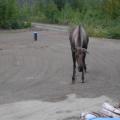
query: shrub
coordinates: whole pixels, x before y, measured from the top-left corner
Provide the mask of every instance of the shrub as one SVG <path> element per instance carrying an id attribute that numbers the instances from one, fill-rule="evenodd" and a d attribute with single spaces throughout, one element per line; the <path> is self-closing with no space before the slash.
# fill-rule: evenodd
<path id="1" fill-rule="evenodd" d="M 27 14 L 21 15 L 21 11 L 20 11 L 21 9 L 19 8 L 17 3 L 16 0 L 0 0 L 0 28 L 7 29 L 17 29 L 29 27 L 31 26 L 30 23 L 30 22 L 23 23 L 25 22 L 23 21 L 29 21 L 25 17 L 23 20 L 22 15 L 23 17 L 27 16 Z"/>

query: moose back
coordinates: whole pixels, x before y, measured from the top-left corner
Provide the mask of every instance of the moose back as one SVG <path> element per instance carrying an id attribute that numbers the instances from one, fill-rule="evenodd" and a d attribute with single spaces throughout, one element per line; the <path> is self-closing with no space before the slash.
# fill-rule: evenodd
<path id="1" fill-rule="evenodd" d="M 87 69 L 85 60 L 86 58 L 86 54 L 88 53 L 87 50 L 88 46 L 89 38 L 83 26 L 82 25 L 78 25 L 80 26 L 77 26 L 70 31 L 69 39 L 70 41 L 72 55 L 73 63 L 73 72 L 72 79 L 72 83 L 75 83 L 76 67 L 76 63 L 78 67 L 78 71 L 81 72 L 82 72 L 82 77 L 81 75 L 82 83 L 84 83 L 84 75 L 86 71 L 86 69 Z"/>

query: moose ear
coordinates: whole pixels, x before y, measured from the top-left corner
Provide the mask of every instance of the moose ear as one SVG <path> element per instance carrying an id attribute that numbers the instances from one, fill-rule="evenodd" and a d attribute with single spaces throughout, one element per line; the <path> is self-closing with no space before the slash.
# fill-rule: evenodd
<path id="1" fill-rule="evenodd" d="M 90 52 L 86 51 L 87 54 L 90 54 L 88 53 Z"/>

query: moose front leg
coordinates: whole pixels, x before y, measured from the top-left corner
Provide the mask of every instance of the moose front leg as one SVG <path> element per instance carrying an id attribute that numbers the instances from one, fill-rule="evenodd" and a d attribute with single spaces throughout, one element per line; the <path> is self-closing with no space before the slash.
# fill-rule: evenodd
<path id="1" fill-rule="evenodd" d="M 85 72 L 86 74 L 87 70 L 85 59 L 84 61 L 84 67 Z"/>
<path id="2" fill-rule="evenodd" d="M 86 54 L 85 53 L 83 60 L 85 73 L 87 72 L 87 68 L 85 58 L 86 58 Z"/>
<path id="3" fill-rule="evenodd" d="M 72 52 L 73 64 L 73 71 L 72 82 L 74 85 L 75 81 L 76 69 L 76 63 L 75 52 Z"/>
<path id="4" fill-rule="evenodd" d="M 84 69 L 83 67 L 82 74 L 82 83 L 84 83 Z"/>

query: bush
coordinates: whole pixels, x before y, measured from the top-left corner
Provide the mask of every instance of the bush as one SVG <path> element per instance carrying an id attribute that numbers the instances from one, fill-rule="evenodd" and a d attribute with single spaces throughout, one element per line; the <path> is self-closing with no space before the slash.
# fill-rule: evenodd
<path id="1" fill-rule="evenodd" d="M 45 15 L 47 18 L 48 22 L 53 23 L 57 23 L 58 22 L 57 17 L 58 10 L 56 4 L 53 2 L 49 3 L 45 8 L 44 13 L 45 11 Z"/>
<path id="2" fill-rule="evenodd" d="M 69 4 L 66 4 L 59 14 L 58 19 L 59 23 L 64 24 L 70 24 L 74 22 L 76 17 L 74 14 L 75 14 L 75 13 Z"/>
<path id="3" fill-rule="evenodd" d="M 19 29 L 28 27 L 32 26 L 30 24 L 32 23 L 28 22 L 23 22 L 25 21 L 29 21 L 24 17 L 27 16 L 27 14 L 21 15 L 21 11 L 20 11 L 21 9 L 19 8 L 17 3 L 16 0 L 0 0 L 0 28 L 7 29 Z"/>
<path id="4" fill-rule="evenodd" d="M 108 38 L 111 38 L 120 39 L 120 24 L 118 24 L 120 23 L 116 24 L 116 26 L 112 26 L 108 28 L 108 35 L 107 33 Z"/>
<path id="5" fill-rule="evenodd" d="M 30 22 L 26 22 L 22 21 L 24 22 L 18 21 L 14 21 L 11 25 L 11 29 L 21 29 L 31 27 L 31 23 Z"/>

